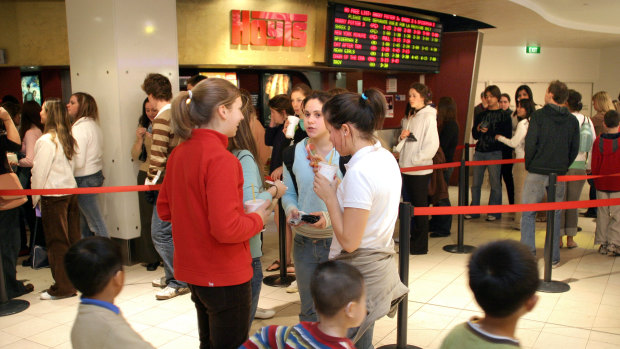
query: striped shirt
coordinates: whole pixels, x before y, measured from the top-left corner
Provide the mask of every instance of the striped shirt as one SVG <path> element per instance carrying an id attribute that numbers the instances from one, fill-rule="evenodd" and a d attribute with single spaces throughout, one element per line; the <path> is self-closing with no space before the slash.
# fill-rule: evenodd
<path id="1" fill-rule="evenodd" d="M 174 147 L 180 143 L 179 137 L 175 137 L 170 127 L 171 115 L 170 104 L 169 104 L 160 110 L 153 122 L 152 139 L 151 152 L 149 160 L 149 169 L 147 174 L 150 181 L 156 176 L 158 171 L 161 171 L 160 182 L 163 180 L 163 173 L 165 170 L 167 160 Z"/>
<path id="2" fill-rule="evenodd" d="M 306 348 L 336 348 L 351 349 L 355 348 L 353 342 L 347 338 L 333 337 L 321 332 L 318 328 L 318 323 L 307 322 L 303 322 L 291 327 L 274 325 L 261 328 L 258 332 L 249 338 L 240 348 L 246 349 L 289 348 L 297 348 L 301 349 Z"/>

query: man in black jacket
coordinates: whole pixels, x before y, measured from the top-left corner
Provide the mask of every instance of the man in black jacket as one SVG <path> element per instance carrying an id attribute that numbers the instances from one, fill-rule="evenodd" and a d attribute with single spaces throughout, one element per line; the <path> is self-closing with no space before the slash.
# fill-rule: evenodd
<path id="1" fill-rule="evenodd" d="M 545 96 L 545 106 L 531 115 L 528 132 L 525 141 L 525 167 L 528 172 L 524 183 L 522 201 L 525 204 L 541 202 L 545 191 L 548 187 L 550 174 L 564 175 L 578 154 L 579 146 L 579 125 L 576 119 L 563 105 L 568 97 L 568 90 L 567 85 L 557 80 L 550 83 Z M 530 247 L 531 251 L 535 254 L 535 218 L 536 212 L 523 212 L 521 223 L 521 242 Z M 561 210 L 555 210 L 555 229 L 553 233 L 552 254 L 552 263 L 555 267 L 560 262 L 559 247 Z M 556 183 L 555 202 L 563 201 L 565 187 L 565 183 Z"/>
<path id="2" fill-rule="evenodd" d="M 502 135 L 508 138 L 512 137 L 512 128 L 511 119 L 509 113 L 501 109 L 499 105 L 499 100 L 501 96 L 500 89 L 494 85 L 490 85 L 485 89 L 484 93 L 487 104 L 487 109 L 474 116 L 474 121 L 472 129 L 472 137 L 477 140 L 473 161 L 502 160 L 502 150 L 505 146 L 500 142 L 495 139 L 495 135 Z M 502 188 L 500 174 L 501 165 L 485 165 L 473 167 L 473 180 L 471 188 L 471 206 L 480 205 L 481 188 L 484 177 L 484 173 L 488 168 L 491 191 L 489 198 L 489 205 L 502 205 Z M 493 213 L 487 215 L 487 221 L 492 221 L 501 218 L 501 213 Z M 481 215 L 477 214 L 475 215 L 465 215 L 465 219 L 477 218 Z"/>

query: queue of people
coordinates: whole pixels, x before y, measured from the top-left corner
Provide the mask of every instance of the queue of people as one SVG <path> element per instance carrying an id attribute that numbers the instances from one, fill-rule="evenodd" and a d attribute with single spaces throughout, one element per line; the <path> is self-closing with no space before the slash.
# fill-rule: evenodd
<path id="1" fill-rule="evenodd" d="M 378 89 L 367 89 L 363 93 L 307 91 L 298 86 L 291 96 L 279 95 L 270 100 L 271 122 L 265 134 L 265 144 L 274 146 L 269 170 L 274 186 L 264 188 L 264 167 L 252 126 L 257 116 L 248 93 L 221 79 L 196 79 L 191 87 L 173 98 L 170 81 L 161 74 L 148 74 L 141 88 L 147 94 L 131 151 L 133 159 L 141 162 L 138 184 L 163 184 L 160 192 L 140 193 L 143 255 L 149 270 L 155 270 L 163 260 L 165 276 L 152 281 L 157 299 L 164 300 L 189 293 L 196 309 L 201 347 L 260 347 L 276 338 L 312 348 L 308 338 L 335 338 L 333 347 L 371 348 L 375 321 L 394 312 L 399 300 L 410 291 L 397 276 L 393 235 L 401 196 L 418 208 L 442 202 L 430 199 L 449 182 L 450 171 L 402 169 L 453 160 L 458 134 L 455 100 L 443 96 L 435 109 L 429 87 L 417 82 L 408 89 L 408 112 L 402 122 L 395 153 L 385 149 L 377 137 L 387 111 L 385 96 Z M 596 125 L 581 113 L 581 94 L 554 80 L 548 87 L 543 107 L 536 106 L 527 85 L 516 90 L 515 127 L 505 100 L 511 100 L 495 86 L 488 86 L 483 93 L 485 104 L 475 117 L 471 135 L 478 140 L 473 160 L 501 160 L 509 148 L 526 161 L 511 168 L 516 204 L 541 202 L 550 174 L 612 174 L 620 171 L 618 140 L 619 113 L 612 109 L 603 114 L 603 131 L 595 138 Z M 34 195 L 30 205 L 41 212 L 41 224 L 54 283 L 39 295 L 42 300 L 54 300 L 83 294 L 80 314 L 87 318 L 97 306 L 119 313 L 113 303 L 124 283 L 119 254 L 108 241 L 109 236 L 95 195 Z M 28 116 L 27 129 L 20 134 L 4 107 L 0 111 L 6 133 L 0 136 L 3 158 L 8 150 L 25 152 L 18 165 L 31 166 L 31 188 L 49 189 L 103 186 L 103 143 L 95 98 L 82 92 L 73 94 L 65 107 L 58 99 L 46 99 L 37 118 Z M 248 340 L 249 327 L 255 317 L 268 316 L 258 305 L 262 276 L 261 234 L 278 198 L 282 200 L 294 247 L 287 246 L 287 261 L 275 261 L 268 269 L 291 267 L 296 274 L 301 304 L 300 325 L 288 328 L 266 328 Z M 489 293 L 470 284 L 486 315 L 496 318 L 510 317 L 505 329 L 514 335 L 516 320 L 536 304 L 531 285 L 538 275 L 530 269 L 515 277 L 529 282 L 510 302 L 498 292 L 510 287 Z M 518 251 L 505 258 L 532 264 L 525 250 L 536 254 L 534 236 L 535 212 L 525 212 L 514 224 L 520 228 L 522 245 L 492 244 L 471 258 L 470 279 L 477 279 L 476 268 L 483 268 L 501 249 Z M 4 270 L 12 298 L 32 291 L 34 287 L 15 281 L 15 264 L 18 250 L 17 211 L 0 211 L 1 230 L 12 243 L 1 244 Z M 620 211 L 614 206 L 598 210 L 596 238 L 600 254 L 620 255 Z M 555 211 L 553 265 L 560 264 L 561 233 L 567 236 L 567 248 L 576 248 L 577 210 Z M 490 204 L 501 204 L 501 166 L 475 167 L 471 205 L 479 205 L 483 174 L 488 169 L 491 186 Z M 413 217 L 410 255 L 428 253 L 429 221 L 426 215 Z M 555 201 L 578 200 L 584 181 L 564 185 L 558 182 Z M 616 198 L 620 188 L 610 178 L 596 178 L 597 198 Z M 104 338 L 102 342 L 117 340 L 120 346 L 141 343 L 140 336 L 125 331 L 123 336 Z M 82 278 L 89 264 L 101 266 L 99 279 Z M 92 328 L 76 325 L 74 343 L 81 343 Z M 445 341 L 457 343 L 464 330 L 456 330 Z M 464 324 L 476 333 L 484 318 Z M 433 237 L 450 235 L 444 221 L 436 224 L 444 229 Z M 324 284 L 343 297 L 324 293 Z M 486 221 L 495 221 L 502 216 L 490 213 Z M 493 339 L 483 331 L 477 340 Z"/>

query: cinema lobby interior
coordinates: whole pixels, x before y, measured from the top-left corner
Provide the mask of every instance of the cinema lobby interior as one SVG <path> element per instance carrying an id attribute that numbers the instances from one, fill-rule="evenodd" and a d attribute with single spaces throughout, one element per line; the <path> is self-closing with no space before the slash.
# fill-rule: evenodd
<path id="1" fill-rule="evenodd" d="M 620 0 L 183 0 L 1 0 L 0 5 L 0 96 L 15 96 L 21 105 L 28 99 L 41 103 L 58 97 L 65 106 L 75 92 L 86 92 L 96 99 L 103 138 L 103 187 L 134 186 L 143 161 L 131 156 L 146 95 L 142 85 L 149 73 L 159 73 L 170 80 L 173 96 L 188 90 L 188 80 L 197 75 L 225 79 L 248 92 L 262 128 L 270 126 L 271 100 L 276 95 L 291 94 L 293 87 L 304 83 L 314 90 L 344 89 L 359 94 L 373 87 L 384 93 L 388 107 L 382 129 L 375 134 L 390 151 L 398 144 L 402 121 L 409 111 L 410 85 L 421 82 L 431 90 L 430 100 L 435 106 L 442 97 L 451 97 L 456 104 L 455 119 L 459 129 L 454 156 L 444 162 L 455 162 L 448 186 L 451 226 L 448 234 L 430 234 L 427 254 L 400 254 L 402 225 L 411 221 L 398 220 L 394 228 L 395 251 L 394 263 L 408 272 L 404 281 L 410 290 L 400 313 L 393 317 L 383 316 L 375 322 L 372 343 L 377 348 L 398 343 L 423 348 L 439 348 L 453 327 L 484 314 L 469 286 L 468 263 L 475 248 L 498 239 L 521 240 L 521 232 L 515 225 L 514 203 L 502 181 L 502 217 L 465 219 L 464 207 L 471 201 L 472 169 L 464 164 L 474 157 L 474 111 L 487 87 L 494 85 L 509 97 L 509 110 L 517 112 L 516 93 L 520 86 L 529 85 L 529 97 L 540 109 L 545 104 L 547 88 L 556 79 L 581 94 L 582 114 L 591 118 L 600 110 L 592 101 L 599 91 L 606 91 L 618 108 L 620 85 Z M 602 254 L 595 240 L 597 221 L 585 203 L 577 208 L 578 229 L 573 246 L 564 240 L 557 266 L 545 257 L 548 230 L 555 222 L 547 222 L 546 210 L 540 208 L 535 223 L 536 259 L 542 281 L 536 306 L 518 320 L 515 335 L 522 348 L 600 349 L 620 348 L 620 264 L 615 256 Z M 163 300 L 157 298 L 153 280 L 164 276 L 164 264 L 148 265 L 142 235 L 151 221 L 142 219 L 137 188 L 98 194 L 97 200 L 111 240 L 123 251 L 125 282 L 114 302 L 133 330 L 156 348 L 199 348 L 200 344 L 196 308 L 189 293 Z M 25 309 L 0 316 L 0 348 L 72 348 L 71 333 L 81 296 L 43 301 L 41 295 L 54 281 L 49 267 L 33 268 L 30 259 L 33 241 L 17 260 L 17 279 L 33 285 L 35 290 L 14 299 L 29 302 Z M 300 293 L 290 285 L 296 275 L 269 267 L 286 255 L 273 213 L 262 232 L 262 283 L 258 308 L 276 313 L 267 318 L 254 318 L 248 335 L 268 325 L 294 326 L 300 322 Z M 485 176 L 480 195 L 482 205 L 486 205 L 492 188 Z M 589 195 L 590 185 L 586 181 L 578 201 L 596 200 Z"/>

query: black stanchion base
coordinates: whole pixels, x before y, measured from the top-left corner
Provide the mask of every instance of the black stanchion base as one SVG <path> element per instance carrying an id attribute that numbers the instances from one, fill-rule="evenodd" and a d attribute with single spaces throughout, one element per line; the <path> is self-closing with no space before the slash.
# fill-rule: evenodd
<path id="1" fill-rule="evenodd" d="M 410 345 L 400 346 L 400 347 L 396 344 L 388 344 L 390 345 L 386 345 L 376 348 L 379 349 L 417 349 L 421 349 L 421 348 L 416 346 Z"/>
<path id="2" fill-rule="evenodd" d="M 290 286 L 291 283 L 297 279 L 295 278 L 297 277 L 288 275 L 282 278 L 279 274 L 275 274 L 277 275 L 272 275 L 268 276 L 263 279 L 263 283 L 266 285 L 276 287 L 286 287 Z"/>
<path id="3" fill-rule="evenodd" d="M 4 303 L 0 303 L 0 316 L 6 316 L 22 312 L 28 308 L 30 304 L 28 301 L 16 299 L 8 301 Z"/>
<path id="4" fill-rule="evenodd" d="M 451 245 L 447 245 L 443 247 L 443 250 L 450 253 L 467 254 L 472 252 L 475 248 L 474 246 L 466 245 L 459 246 L 458 244 L 455 244 Z"/>
<path id="5" fill-rule="evenodd" d="M 548 281 L 541 280 L 540 284 L 538 288 L 538 291 L 542 292 L 551 293 L 561 293 L 566 292 L 570 290 L 570 286 L 566 283 L 559 281 Z"/>

